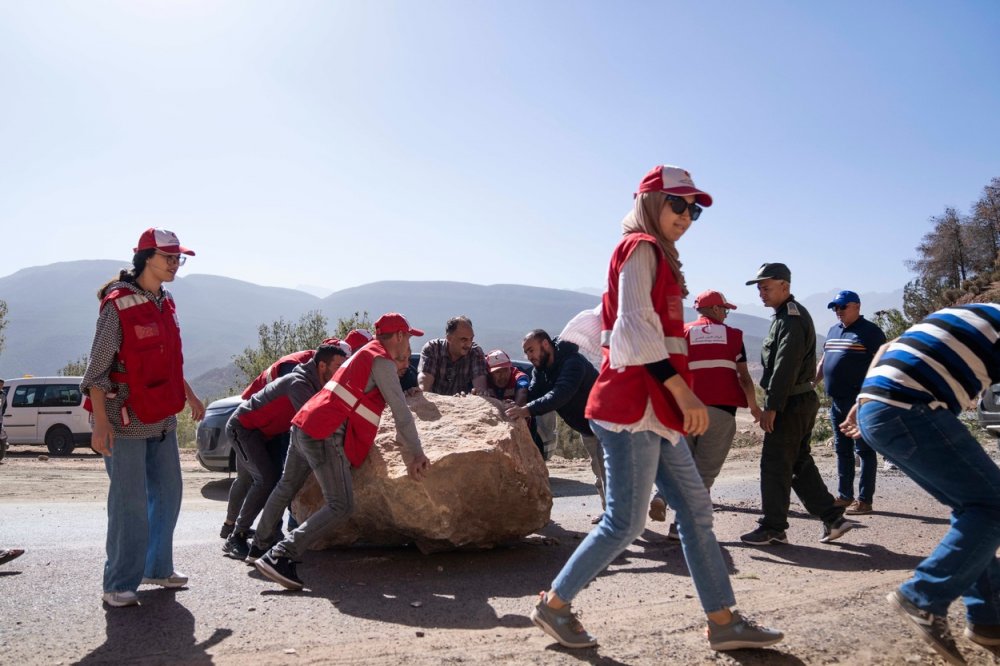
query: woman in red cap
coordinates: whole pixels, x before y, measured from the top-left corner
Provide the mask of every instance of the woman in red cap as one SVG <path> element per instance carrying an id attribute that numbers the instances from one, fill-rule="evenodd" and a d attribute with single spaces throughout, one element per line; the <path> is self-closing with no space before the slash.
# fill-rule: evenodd
<path id="1" fill-rule="evenodd" d="M 783 633 L 759 626 L 731 609 L 736 604 L 726 565 L 712 529 L 712 503 L 683 436 L 703 434 L 708 424 L 708 411 L 691 390 L 683 328 L 683 298 L 688 294 L 675 244 L 712 201 L 710 195 L 696 188 L 688 172 L 675 166 L 657 166 L 641 182 L 632 211 L 622 221 L 623 236 L 612 255 L 600 316 L 601 371 L 589 396 L 586 413 L 605 453 L 607 508 L 600 522 L 579 546 L 530 614 L 533 622 L 567 648 L 596 646 L 597 639 L 587 632 L 569 606 L 576 595 L 638 537 L 645 525 L 646 506 L 654 481 L 675 511 L 684 555 L 707 619 L 710 648 L 717 650 L 773 646 L 783 638 Z"/>
<path id="2" fill-rule="evenodd" d="M 92 448 L 103 455 L 109 478 L 107 556 L 104 571 L 104 602 L 114 607 L 138 605 L 136 591 L 141 583 L 178 588 L 187 584 L 187 577 L 174 571 L 172 553 L 173 534 L 180 508 L 182 488 L 175 417 L 188 403 L 195 421 L 202 419 L 206 408 L 184 379 L 180 333 L 173 298 L 161 285 L 174 280 L 177 270 L 193 252 L 181 246 L 174 232 L 150 228 L 142 234 L 134 251 L 132 270 L 125 270 L 98 290 L 100 314 L 81 390 L 88 395 L 88 407 L 92 412 Z"/>

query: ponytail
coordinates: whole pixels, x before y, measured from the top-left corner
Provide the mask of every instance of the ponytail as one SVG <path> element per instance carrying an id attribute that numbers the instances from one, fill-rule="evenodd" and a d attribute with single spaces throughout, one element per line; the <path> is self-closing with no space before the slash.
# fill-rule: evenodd
<path id="1" fill-rule="evenodd" d="M 112 285 L 121 282 L 135 284 L 138 278 L 145 268 L 147 260 L 155 253 L 155 248 L 137 251 L 132 258 L 132 269 L 122 269 L 117 277 L 111 279 L 99 288 L 97 292 L 97 296 L 98 300 L 103 300 Z"/>

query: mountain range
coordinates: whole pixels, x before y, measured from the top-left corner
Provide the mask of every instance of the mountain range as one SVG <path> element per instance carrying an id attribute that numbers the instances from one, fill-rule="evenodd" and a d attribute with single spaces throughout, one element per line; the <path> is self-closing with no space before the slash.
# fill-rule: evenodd
<path id="1" fill-rule="evenodd" d="M 443 336 L 446 319 L 462 313 L 472 318 L 478 343 L 486 351 L 502 347 L 515 358 L 521 358 L 520 345 L 525 331 L 540 327 L 555 336 L 572 316 L 599 303 L 597 294 L 510 284 L 480 285 L 459 282 L 403 281 L 376 282 L 337 291 L 323 298 L 298 290 L 264 286 L 214 275 L 196 274 L 176 278 L 168 287 L 176 299 L 183 335 L 186 374 L 196 391 L 204 397 L 218 397 L 238 381 L 232 359 L 244 349 L 257 344 L 257 328 L 281 318 L 292 321 L 313 310 L 324 314 L 332 329 L 338 320 L 366 311 L 372 320 L 387 311 L 403 312 L 414 326 L 426 330 L 426 338 L 413 340 L 414 352 L 427 339 Z M 83 260 L 27 268 L 0 279 L 0 298 L 8 303 L 6 346 L 0 361 L 0 376 L 49 375 L 89 352 L 98 310 L 96 290 L 123 267 L 121 261 Z M 759 348 L 771 321 L 740 312 L 732 314 L 726 322 L 744 331 L 748 355 L 752 362 L 759 358 Z M 686 320 L 697 315 L 686 308 Z"/>

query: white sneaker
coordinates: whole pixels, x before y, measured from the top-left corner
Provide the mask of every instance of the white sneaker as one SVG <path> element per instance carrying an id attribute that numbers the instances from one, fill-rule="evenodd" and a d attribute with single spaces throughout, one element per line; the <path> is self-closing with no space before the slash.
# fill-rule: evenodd
<path id="1" fill-rule="evenodd" d="M 135 606 L 139 605 L 139 601 L 135 592 L 129 591 L 124 591 L 120 592 L 107 592 L 103 593 L 102 598 L 104 602 L 113 607 L 118 607 Z"/>
<path id="2" fill-rule="evenodd" d="M 149 585 L 156 585 L 167 588 L 179 588 L 187 585 L 189 578 L 184 574 L 174 571 L 169 577 L 163 578 L 143 578 L 140 584 Z"/>
<path id="3" fill-rule="evenodd" d="M 883 470 L 886 471 L 898 470 L 898 467 L 888 459 L 884 459 Z"/>

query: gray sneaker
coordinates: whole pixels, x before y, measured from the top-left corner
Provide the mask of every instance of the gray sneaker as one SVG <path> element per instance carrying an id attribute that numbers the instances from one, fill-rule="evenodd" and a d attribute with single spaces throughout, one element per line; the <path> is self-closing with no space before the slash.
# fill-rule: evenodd
<path id="1" fill-rule="evenodd" d="M 569 604 L 560 609 L 551 608 L 545 601 L 545 592 L 540 593 L 540 600 L 531 613 L 530 617 L 533 623 L 563 646 L 569 648 L 587 648 L 597 645 L 597 639 L 586 631 L 580 622 L 577 615 L 572 612 Z"/>
<path id="2" fill-rule="evenodd" d="M 920 630 L 921 637 L 929 644 L 949 663 L 958 666 L 964 666 L 966 662 L 963 656 L 959 651 L 950 630 L 946 616 L 934 615 L 917 607 L 905 597 L 897 589 L 887 595 L 887 600 L 898 612 Z"/>
<path id="3" fill-rule="evenodd" d="M 742 616 L 738 611 L 733 611 L 733 617 L 731 622 L 725 625 L 720 625 L 708 619 L 708 637 L 711 649 L 719 651 L 723 651 L 747 648 L 761 648 L 770 646 L 779 642 L 784 638 L 784 634 L 779 631 L 760 626 L 751 620 Z"/>
<path id="4" fill-rule="evenodd" d="M 829 543 L 841 537 L 858 524 L 855 522 L 841 517 L 829 523 L 823 523 L 823 528 L 820 540 L 823 543 Z"/>

